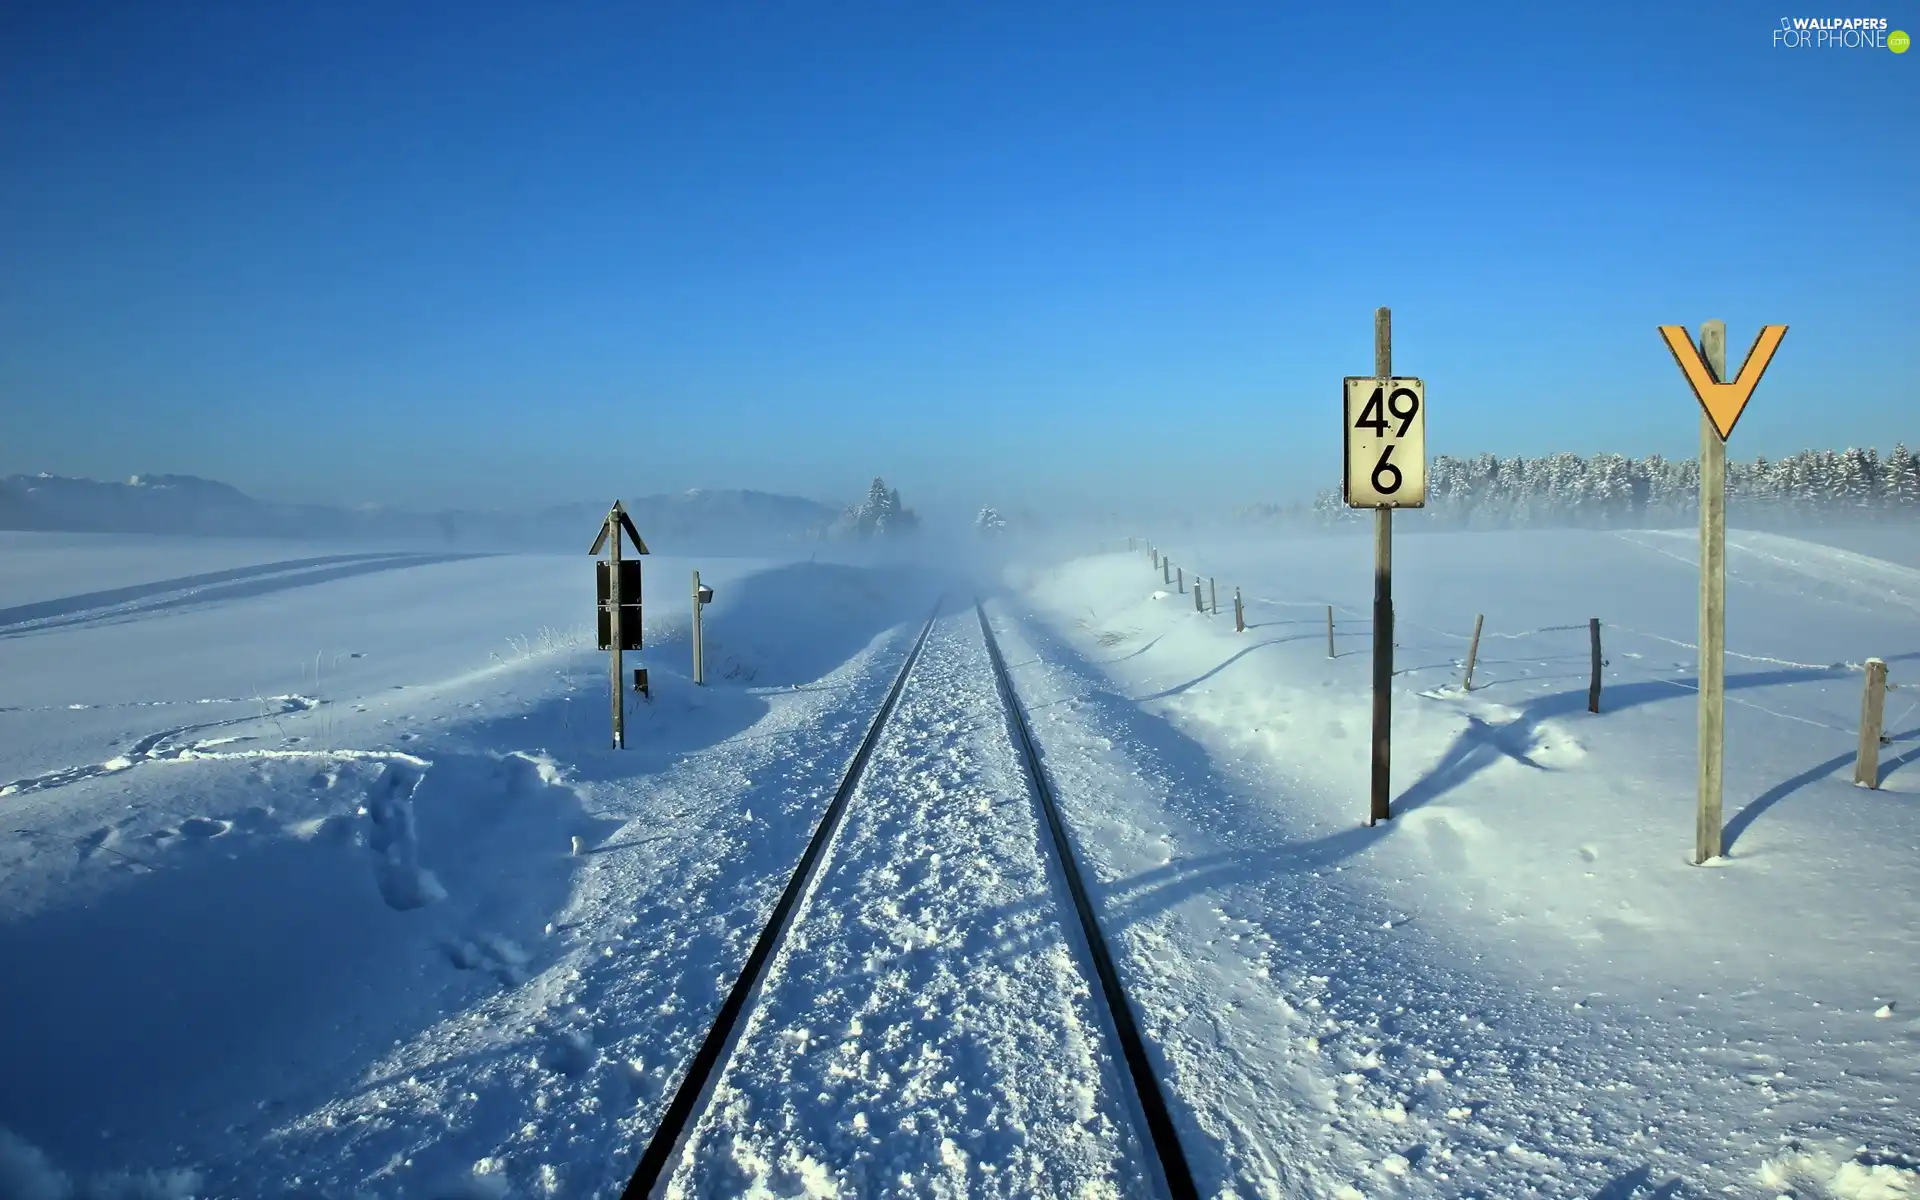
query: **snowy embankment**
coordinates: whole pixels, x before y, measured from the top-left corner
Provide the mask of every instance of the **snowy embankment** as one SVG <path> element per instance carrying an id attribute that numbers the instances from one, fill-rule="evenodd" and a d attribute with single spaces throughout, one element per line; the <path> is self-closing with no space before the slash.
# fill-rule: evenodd
<path id="1" fill-rule="evenodd" d="M 1920 747 L 1913 692 L 1890 693 L 1880 791 L 1850 785 L 1864 657 L 1887 659 L 1897 684 L 1920 655 L 1920 571 L 1779 536 L 1735 533 L 1730 570 L 1725 859 L 1693 867 L 1695 544 L 1684 535 L 1553 532 L 1402 537 L 1395 548 L 1394 819 L 1367 829 L 1372 543 L 1364 537 L 1173 550 L 1176 563 L 1221 579 L 1221 615 L 1198 615 L 1139 555 L 1092 558 L 1016 578 L 1008 613 L 1037 616 L 1007 646 L 1067 809 L 1105 886 L 1107 912 L 1200 1153 L 1239 1194 L 1740 1195 L 1866 1198 L 1920 1193 L 1920 782 L 1907 777 Z M 1588 616 L 1605 623 L 1605 688 L 1599 715 L 1587 713 Z M 1459 691 L 1460 666 L 1475 613 L 1487 615 L 1473 692 Z M 1247 596 L 1249 631 L 1233 633 L 1231 584 Z M 1326 657 L 1325 604 L 1335 604 L 1337 658 Z"/>
<path id="2" fill-rule="evenodd" d="M 219 1197 L 589 1193 L 620 1181 L 799 847 L 939 584 L 910 572 L 733 561 L 699 562 L 714 588 L 705 691 L 686 680 L 686 561 L 649 558 L 648 639 L 654 701 L 631 698 L 628 751 L 609 749 L 606 657 L 590 648 L 591 568 L 584 557 L 321 556 L 301 547 L 210 542 L 119 563 L 82 537 L 22 539 L 22 569 L 0 582 L 0 667 L 8 686 L 0 719 L 0 1062 L 0 1196 L 123 1194 Z"/>

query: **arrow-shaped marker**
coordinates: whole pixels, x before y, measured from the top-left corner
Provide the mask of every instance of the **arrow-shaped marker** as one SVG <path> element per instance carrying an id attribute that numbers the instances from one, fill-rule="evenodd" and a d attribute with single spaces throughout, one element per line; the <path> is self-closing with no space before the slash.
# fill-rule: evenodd
<path id="1" fill-rule="evenodd" d="M 1733 382 L 1719 382 L 1683 326 L 1665 325 L 1657 327 L 1724 443 L 1788 329 L 1786 325 L 1768 325 L 1763 327 Z"/>

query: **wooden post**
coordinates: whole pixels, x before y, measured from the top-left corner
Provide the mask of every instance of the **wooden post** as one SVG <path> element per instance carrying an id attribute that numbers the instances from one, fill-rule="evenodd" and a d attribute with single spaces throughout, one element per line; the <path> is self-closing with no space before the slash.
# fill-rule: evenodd
<path id="1" fill-rule="evenodd" d="M 1236 586 L 1234 590 L 1234 612 L 1236 633 L 1244 633 L 1246 629 L 1244 618 L 1244 611 L 1240 588 Z"/>
<path id="2" fill-rule="evenodd" d="M 1204 613 L 1204 598 L 1202 589 L 1200 586 L 1200 581 L 1197 576 L 1193 591 L 1194 605 L 1194 610 L 1198 613 Z"/>
<path id="3" fill-rule="evenodd" d="M 1184 577 L 1184 568 L 1176 568 L 1177 578 L 1177 591 L 1182 594 L 1185 594 Z"/>
<path id="4" fill-rule="evenodd" d="M 1695 863 L 1703 863 L 1721 855 L 1723 834 L 1725 563 L 1726 502 L 1726 443 L 1704 410 L 1701 415 L 1700 514 L 1701 571 L 1698 728 L 1699 766 Z M 1725 322 L 1715 320 L 1702 324 L 1699 343 L 1702 358 L 1716 383 L 1727 381 Z"/>
<path id="5" fill-rule="evenodd" d="M 1391 688 L 1393 672 L 1393 616 L 1391 586 L 1392 540 L 1392 509 L 1385 507 L 1375 509 L 1375 582 L 1371 798 L 1368 825 L 1390 818 L 1390 768 Z M 1390 309 L 1380 306 L 1375 315 L 1375 373 L 1383 382 L 1392 377 Z"/>
<path id="6" fill-rule="evenodd" d="M 1887 679 L 1887 664 L 1879 658 L 1868 658 L 1865 663 L 1866 673 L 1854 781 L 1856 785 L 1878 789 L 1878 758 L 1883 729 L 1883 708 Z"/>
<path id="7" fill-rule="evenodd" d="M 1129 536 L 1127 540 L 1127 549 L 1129 553 L 1134 552 L 1135 548 L 1135 537 Z"/>
<path id="8" fill-rule="evenodd" d="M 692 573 L 692 608 L 693 682 L 697 685 L 704 685 L 703 622 L 703 605 L 701 601 L 701 587 L 700 572 L 696 569 Z"/>
<path id="9" fill-rule="evenodd" d="M 1470 692 L 1472 688 L 1472 680 L 1477 654 L 1477 647 L 1481 636 L 1484 614 L 1477 614 L 1466 660 L 1463 687 L 1464 691 Z"/>
<path id="10" fill-rule="evenodd" d="M 1160 560 L 1160 565 L 1163 575 L 1163 584 L 1172 584 L 1171 567 L 1170 560 L 1163 555 Z"/>
<path id="11" fill-rule="evenodd" d="M 1216 581 L 1215 577 L 1209 577 L 1208 581 L 1209 603 L 1210 611 L 1211 615 L 1218 615 L 1217 590 Z"/>
<path id="12" fill-rule="evenodd" d="M 1602 668 L 1603 664 L 1600 622 L 1597 618 L 1590 618 L 1591 673 L 1588 699 L 1590 713 L 1599 713 L 1602 684 Z"/>
<path id="13" fill-rule="evenodd" d="M 1330 604 L 1327 608 L 1327 654 L 1330 659 L 1336 657 L 1334 630 L 1334 607 Z"/>

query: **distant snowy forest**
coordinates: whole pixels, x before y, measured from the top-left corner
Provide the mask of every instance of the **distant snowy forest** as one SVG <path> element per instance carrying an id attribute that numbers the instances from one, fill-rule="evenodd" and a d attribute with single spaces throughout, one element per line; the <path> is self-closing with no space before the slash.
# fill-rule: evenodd
<path id="1" fill-rule="evenodd" d="M 1698 460 L 1601 454 L 1586 458 L 1565 452 L 1543 457 L 1437 456 L 1430 461 L 1425 521 L 1449 527 L 1482 528 L 1527 525 L 1629 526 L 1634 525 L 1684 525 L 1697 520 Z M 1920 463 L 1902 442 L 1883 458 L 1876 449 L 1807 450 L 1783 458 L 1728 462 L 1728 515 L 1756 523 L 1799 525 L 1882 519 L 1898 513 L 1920 516 Z M 1324 489 L 1311 505 L 1258 505 L 1243 514 L 1256 520 L 1297 518 L 1328 525 L 1365 518 L 1365 511 L 1348 508 L 1337 487 Z"/>

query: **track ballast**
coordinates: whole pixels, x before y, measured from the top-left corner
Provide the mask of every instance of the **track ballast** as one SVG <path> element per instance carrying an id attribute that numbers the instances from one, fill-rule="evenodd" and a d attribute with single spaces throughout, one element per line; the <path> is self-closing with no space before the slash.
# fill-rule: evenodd
<path id="1" fill-rule="evenodd" d="M 1082 1051 L 1077 1061 L 1065 1043 L 1041 1060 L 1062 1065 L 1037 1077 L 1023 1065 L 1015 1072 L 1026 1079 L 1027 1118 L 1047 1121 L 1048 1087 L 1066 1091 L 1097 1088 L 1108 1096 L 1103 1139 L 1090 1145 L 1107 1147 L 1088 1151 L 1085 1129 L 1071 1135 L 1081 1139 L 1082 1156 L 1031 1159 L 1031 1155 L 1048 1153 L 1038 1142 L 1017 1151 L 1033 1162 L 1049 1162 L 1055 1180 L 1093 1178 L 1112 1170 L 1160 1185 L 1154 1189 L 1179 1200 L 1198 1195 L 1139 1026 L 1099 924 L 1045 768 L 983 606 L 974 604 L 993 680 L 989 684 L 977 641 L 964 651 L 952 631 L 942 635 L 934 663 L 924 663 L 922 654 L 940 616 L 938 608 L 921 632 L 841 780 L 782 895 L 756 941 L 739 976 L 692 1059 L 623 1194 L 629 1199 L 659 1195 L 680 1161 L 709 1164 L 694 1170 L 712 1175 L 713 1147 L 696 1152 L 689 1145 L 697 1127 L 702 1147 L 714 1136 L 745 1137 L 764 1154 L 773 1146 L 814 1146 L 813 1159 L 826 1169 L 859 1171 L 860 1150 L 852 1160 L 836 1162 L 837 1133 L 809 1143 L 802 1130 L 811 1122 L 855 1121 L 862 1129 L 867 1118 L 850 1111 L 862 1104 L 887 1103 L 873 1092 L 847 1091 L 831 1077 L 816 1077 L 819 1093 L 798 1116 L 802 1126 L 791 1125 L 796 1114 L 788 1107 L 784 1126 L 777 1118 L 739 1116 L 755 1107 L 792 1105 L 791 1089 L 808 1076 L 805 1062 L 793 1078 L 781 1064 L 802 1061 L 782 1056 L 780 1039 L 767 1040 L 769 1032 L 797 1018 L 800 1025 L 816 1024 L 821 1013 L 808 1009 L 807 977 L 825 947 L 841 958 L 875 946 L 854 910 L 843 907 L 863 896 L 870 910 L 876 897 L 887 911 L 924 909 L 930 901 L 948 927 L 962 931 L 971 948 L 953 950 L 952 968 L 966 972 L 968 994 L 957 1001 L 950 987 L 944 999 L 916 994 L 918 1005 L 960 1003 L 960 1009 L 940 1008 L 965 1022 L 952 1037 L 1005 1036 L 1009 1027 L 1016 1030 L 1019 1043 L 1065 1037 Z M 987 912 L 985 896 L 1000 882 L 990 869 L 978 900 L 971 894 L 955 908 L 953 879 L 945 878 L 946 898 L 929 897 L 929 882 L 914 871 L 929 859 L 938 868 L 944 855 L 950 876 L 970 839 L 986 836 L 985 826 L 997 822 L 996 845 L 1026 846 L 1001 865 L 1015 872 L 1004 886 L 1018 886 L 1026 913 L 1016 916 L 1014 928 L 1003 924 L 1013 910 L 1002 904 L 998 918 Z M 1018 981 L 1010 994 L 1005 984 L 1007 964 L 978 958 L 980 941 L 1002 939 L 1011 927 L 1014 941 L 1032 948 L 1036 939 L 1052 947 L 1044 960 L 1021 960 L 1041 965 L 1016 968 Z M 974 760 L 989 759 L 996 765 L 949 796 L 928 793 L 929 781 L 951 776 L 951 738 L 965 735 Z M 936 980 L 905 981 L 895 961 L 888 986 L 898 995 L 901 988 L 938 987 Z M 743 1095 L 731 1075 L 744 1071 L 743 1079 L 788 1080 L 769 1094 L 764 1082 Z M 889 1020 L 878 991 L 862 1001 L 870 1019 Z M 1008 740 L 999 741 L 990 731 L 996 718 L 986 715 L 997 699 Z M 943 1117 L 950 1129 L 986 1128 L 970 1125 L 964 1107 Z M 843 819 L 857 790 L 869 792 L 853 810 L 861 814 L 842 835 Z M 992 1068 L 971 1087 L 965 1074 L 958 1076 L 963 1090 L 994 1089 Z M 1125 1168 L 1125 1160 L 1137 1153 L 1154 1157 L 1158 1169 Z M 892 724 L 902 728 L 876 763 L 873 754 Z M 911 1008 L 893 1012 L 895 1019 L 905 1012 L 906 1024 L 893 1027 L 893 1037 L 917 1027 Z M 1123 1133 L 1116 1143 L 1113 1131 L 1132 1123 L 1141 1135 L 1137 1144 Z M 973 970 L 1004 981 L 998 988 L 973 980 Z M 910 714 L 895 720 L 903 692 L 911 695 Z M 1021 790 L 1020 807 L 1031 805 L 1024 820 L 1008 805 Z M 1047 832 L 1035 844 L 1032 831 L 1036 813 Z M 878 945 L 881 963 L 890 953 L 883 938 Z M 944 1026 L 931 1034 L 938 1042 L 950 1035 Z M 727 1186 L 708 1177 L 697 1187 Z M 1075 919 L 1064 918 L 1065 900 L 1073 907 Z M 910 872 L 904 881 L 889 863 Z M 710 1106 L 715 1112 L 711 1123 L 701 1117 Z M 1022 1054 L 1021 1063 L 1035 1061 L 1030 1051 Z M 1053 901 L 1034 901 L 1052 891 Z M 925 679 L 914 683 L 917 665 Z M 904 802 L 913 813 L 895 811 Z M 829 856 L 835 865 L 823 876 Z M 929 1161 L 927 1169 L 937 1171 L 941 1165 Z M 1062 1082 L 1033 1084 L 1035 1078 Z M 1057 904 L 1061 917 L 1048 915 Z M 812 1087 L 801 1087 L 801 1093 L 813 1095 Z M 1098 1156 L 1110 1156 L 1103 1167 Z M 805 934 L 791 933 L 799 925 Z"/>

